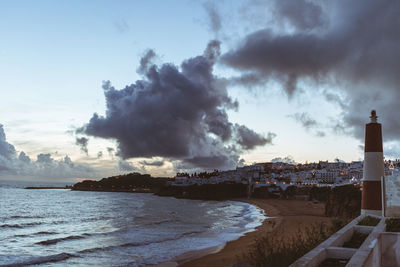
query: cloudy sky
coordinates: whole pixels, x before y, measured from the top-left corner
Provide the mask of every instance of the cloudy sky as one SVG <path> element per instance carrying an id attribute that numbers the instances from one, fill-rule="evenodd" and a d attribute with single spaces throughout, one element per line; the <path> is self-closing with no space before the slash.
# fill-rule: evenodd
<path id="1" fill-rule="evenodd" d="M 0 179 L 71 181 L 84 178 L 98 178 L 123 172 L 144 172 L 159 176 L 171 176 L 177 171 L 208 169 L 232 169 L 239 165 L 288 157 L 297 162 L 341 159 L 347 161 L 362 159 L 364 127 L 371 109 L 376 109 L 383 128 L 385 157 L 397 158 L 400 150 L 400 121 L 398 117 L 400 110 L 400 49 L 400 1 L 380 1 L 364 0 L 350 1 L 272 0 L 202 1 L 198 0 L 162 1 L 22 1 L 2 1 L 0 23 L 1 40 L 0 45 Z"/>

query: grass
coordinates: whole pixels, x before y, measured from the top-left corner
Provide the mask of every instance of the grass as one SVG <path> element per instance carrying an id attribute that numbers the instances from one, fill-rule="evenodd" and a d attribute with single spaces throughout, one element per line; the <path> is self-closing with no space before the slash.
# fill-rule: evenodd
<path id="1" fill-rule="evenodd" d="M 315 224 L 302 228 L 290 237 L 286 237 L 283 235 L 284 229 L 273 233 L 267 233 L 256 240 L 255 244 L 251 247 L 247 253 L 238 258 L 240 261 L 249 263 L 254 267 L 266 267 L 272 266 L 277 267 L 289 265 L 318 245 L 339 229 L 337 227 L 342 226 L 336 222 L 329 227 L 325 223 Z"/>
<path id="2" fill-rule="evenodd" d="M 370 234 L 359 233 L 361 232 L 355 231 L 354 232 L 350 240 L 349 240 L 343 244 L 343 247 L 350 248 L 359 248 L 368 236 Z"/>
<path id="3" fill-rule="evenodd" d="M 386 232 L 400 232 L 400 218 L 388 218 L 390 219 L 386 219 Z"/>
<path id="4" fill-rule="evenodd" d="M 376 217 L 368 216 L 367 216 L 363 218 L 358 222 L 358 225 L 369 226 L 375 226 L 379 223 L 381 219 Z"/>

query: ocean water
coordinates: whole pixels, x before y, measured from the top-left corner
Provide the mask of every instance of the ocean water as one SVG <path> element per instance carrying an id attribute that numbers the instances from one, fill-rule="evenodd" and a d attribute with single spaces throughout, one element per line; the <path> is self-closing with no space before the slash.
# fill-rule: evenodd
<path id="1" fill-rule="evenodd" d="M 21 188 L 22 184 L 0 182 L 0 266 L 145 266 L 169 261 L 174 257 L 186 252 L 216 246 L 237 238 L 261 224 L 265 217 L 262 211 L 256 207 L 248 204 L 231 201 L 209 201 L 189 200 L 155 196 L 149 194 L 69 191 L 71 190 L 28 190 Z"/>

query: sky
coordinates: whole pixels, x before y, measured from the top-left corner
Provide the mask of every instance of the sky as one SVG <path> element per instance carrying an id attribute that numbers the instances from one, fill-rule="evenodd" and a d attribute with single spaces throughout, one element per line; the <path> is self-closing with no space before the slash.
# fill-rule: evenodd
<path id="1" fill-rule="evenodd" d="M 398 158 L 400 123 L 397 116 L 399 110 L 400 19 L 396 12 L 400 6 L 398 1 L 358 1 L 264 0 L 209 1 L 191 0 L 167 1 L 40 1 L 2 1 L 0 23 L 0 78 L 0 180 L 76 181 L 88 178 L 98 178 L 133 171 L 160 176 L 172 176 L 177 172 L 235 168 L 244 164 L 277 160 L 300 162 L 341 159 L 345 161 L 362 160 L 364 131 L 371 109 L 375 109 L 383 126 L 384 148 L 386 158 Z"/>

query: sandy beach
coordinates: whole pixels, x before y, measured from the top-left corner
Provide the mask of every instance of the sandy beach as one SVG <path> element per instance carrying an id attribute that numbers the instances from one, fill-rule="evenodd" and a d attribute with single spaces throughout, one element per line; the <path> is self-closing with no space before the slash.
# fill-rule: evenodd
<path id="1" fill-rule="evenodd" d="M 229 242 L 224 246 L 211 248 L 201 251 L 193 251 L 176 258 L 171 262 L 159 266 L 199 267 L 209 266 L 210 267 L 216 266 L 221 267 L 229 267 L 238 262 L 238 257 L 247 251 L 250 246 L 254 243 L 257 237 L 269 232 L 273 233 L 279 226 L 285 228 L 285 234 L 290 235 L 302 227 L 309 224 L 322 221 L 327 222 L 331 219 L 323 215 L 324 211 L 324 204 L 320 203 L 313 203 L 309 201 L 291 200 L 263 199 L 232 199 L 234 200 L 249 203 L 257 206 L 265 211 L 267 218 L 261 226 L 257 227 L 255 231 L 247 233 L 243 236 L 236 240 Z"/>

